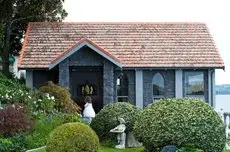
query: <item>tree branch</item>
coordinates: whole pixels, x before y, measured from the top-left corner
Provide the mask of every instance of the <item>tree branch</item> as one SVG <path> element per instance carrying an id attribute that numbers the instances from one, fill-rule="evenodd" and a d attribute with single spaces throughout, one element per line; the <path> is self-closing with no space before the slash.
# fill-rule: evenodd
<path id="1" fill-rule="evenodd" d="M 21 34 L 11 32 L 10 34 L 12 35 L 21 36 Z"/>
<path id="2" fill-rule="evenodd" d="M 27 16 L 29 17 L 25 17 L 14 19 L 10 22 L 10 28 L 11 26 L 11 25 L 18 21 L 24 20 L 27 19 L 37 17 L 35 16 Z"/>

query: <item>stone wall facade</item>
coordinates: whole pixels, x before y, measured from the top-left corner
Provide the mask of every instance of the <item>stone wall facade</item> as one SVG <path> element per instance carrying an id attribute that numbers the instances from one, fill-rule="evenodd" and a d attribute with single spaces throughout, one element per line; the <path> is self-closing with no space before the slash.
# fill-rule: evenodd
<path id="1" fill-rule="evenodd" d="M 88 47 L 84 47 L 71 56 L 67 58 L 59 64 L 59 85 L 60 85 L 70 90 L 71 90 L 70 73 L 70 67 L 75 66 L 75 67 L 80 66 L 102 66 L 103 70 L 103 103 L 104 105 L 115 102 L 114 95 L 114 67 L 115 65 L 95 52 L 89 48 Z"/>
<path id="2" fill-rule="evenodd" d="M 60 85 L 70 90 L 71 92 L 71 71 L 72 73 L 71 67 L 76 67 L 74 68 L 81 67 L 100 67 L 104 73 L 102 73 L 103 79 L 103 103 L 104 105 L 116 102 L 117 100 L 117 83 L 116 81 L 120 74 L 122 73 L 126 75 L 128 79 L 128 99 L 131 104 L 136 105 L 136 88 L 135 69 L 131 69 L 127 70 L 125 69 L 121 69 L 108 60 L 87 47 L 83 47 L 74 54 L 64 60 L 55 68 L 56 72 L 52 73 L 52 72 L 46 70 L 42 70 L 38 71 L 34 70 L 32 74 L 33 79 L 33 86 L 37 87 L 46 81 L 54 79 L 57 79 L 59 84 Z M 175 89 L 175 70 L 143 70 L 143 107 L 147 107 L 146 106 L 154 101 L 152 79 L 155 74 L 159 73 L 163 76 L 165 85 L 164 96 L 166 98 L 174 98 L 176 90 Z M 205 100 L 208 101 L 208 74 L 207 70 L 202 70 L 204 71 L 205 93 Z M 52 77 L 53 74 L 56 77 Z M 184 75 L 182 80 L 184 81 Z M 183 72 L 187 70 L 183 70 Z M 184 89 L 184 82 L 183 86 Z"/>

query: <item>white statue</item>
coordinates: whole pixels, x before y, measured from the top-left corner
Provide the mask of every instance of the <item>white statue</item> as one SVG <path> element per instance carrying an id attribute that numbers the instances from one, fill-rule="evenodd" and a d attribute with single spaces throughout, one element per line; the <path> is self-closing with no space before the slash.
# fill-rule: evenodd
<path id="1" fill-rule="evenodd" d="M 88 121 L 90 124 L 92 120 L 95 116 L 95 112 L 92 105 L 92 101 L 91 97 L 87 96 L 85 99 L 85 103 L 87 104 L 84 105 L 83 118 L 83 119 Z"/>
<path id="2" fill-rule="evenodd" d="M 109 131 L 113 133 L 117 133 L 117 135 L 118 145 L 114 146 L 116 147 L 114 148 L 123 149 L 125 148 L 126 136 L 125 129 L 126 131 L 125 120 L 122 118 L 118 118 L 118 120 L 120 123 L 118 126 L 113 129 L 112 129 Z"/>

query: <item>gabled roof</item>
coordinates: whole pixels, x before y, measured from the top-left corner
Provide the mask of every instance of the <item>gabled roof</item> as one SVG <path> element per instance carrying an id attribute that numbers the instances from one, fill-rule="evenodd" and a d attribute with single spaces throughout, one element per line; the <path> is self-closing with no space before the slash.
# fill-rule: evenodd
<path id="1" fill-rule="evenodd" d="M 122 67 L 122 63 L 121 65 L 120 60 L 115 57 L 107 51 L 102 48 L 93 42 L 89 39 L 87 38 L 83 38 L 74 45 L 67 50 L 65 51 L 54 59 L 49 65 L 49 69 L 51 69 L 61 62 L 65 59 L 67 58 L 76 52 L 81 48 L 84 46 L 87 46 L 99 54 L 113 63 L 119 67 Z"/>
<path id="2" fill-rule="evenodd" d="M 184 68 L 188 67 L 193 68 L 205 67 L 220 68 L 224 68 L 224 63 L 205 24 L 201 23 L 121 23 L 91 23 L 43 22 L 31 22 L 28 26 L 23 47 L 20 55 L 19 66 L 21 68 L 48 68 L 58 56 L 65 54 L 71 48 L 83 40 L 97 48 L 107 57 L 126 67 L 139 67 L 162 68 Z"/>

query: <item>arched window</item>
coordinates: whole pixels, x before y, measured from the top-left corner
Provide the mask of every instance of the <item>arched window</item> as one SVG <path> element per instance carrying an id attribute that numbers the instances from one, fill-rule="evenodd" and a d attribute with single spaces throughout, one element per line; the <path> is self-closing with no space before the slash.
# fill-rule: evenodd
<path id="1" fill-rule="evenodd" d="M 116 83 L 117 83 L 117 101 L 120 102 L 127 102 L 128 100 L 128 79 L 126 75 L 122 73 L 118 76 Z"/>
<path id="2" fill-rule="evenodd" d="M 165 86 L 164 78 L 160 73 L 156 73 L 153 77 L 152 82 L 153 91 L 153 95 L 154 99 L 164 98 Z"/>

